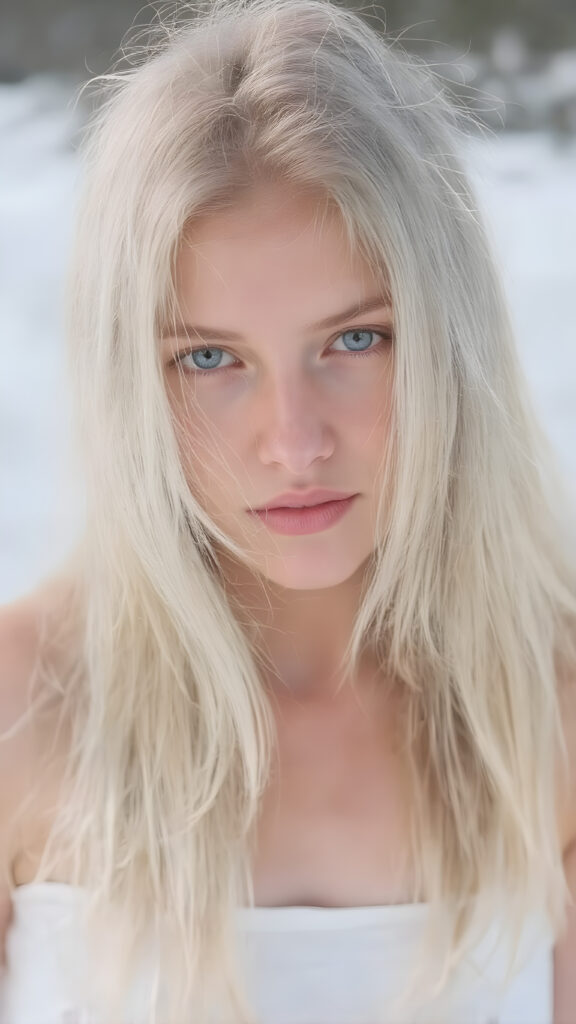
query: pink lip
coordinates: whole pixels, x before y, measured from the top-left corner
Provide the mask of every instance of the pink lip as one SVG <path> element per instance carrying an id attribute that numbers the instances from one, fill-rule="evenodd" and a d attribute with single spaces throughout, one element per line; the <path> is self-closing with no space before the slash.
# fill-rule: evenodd
<path id="1" fill-rule="evenodd" d="M 279 508 L 249 511 L 252 515 L 260 519 L 262 523 L 274 532 L 287 535 L 298 535 L 316 533 L 327 529 L 342 519 L 359 494 L 354 494 L 346 498 L 320 503 L 316 505 L 303 508 Z"/>
<path id="2" fill-rule="evenodd" d="M 313 506 L 332 501 L 339 501 L 353 496 L 353 492 L 344 492 L 323 488 L 316 488 L 305 491 L 289 491 L 279 494 L 263 507 L 253 510 L 256 511 L 263 511 L 289 507 L 304 506 Z"/>

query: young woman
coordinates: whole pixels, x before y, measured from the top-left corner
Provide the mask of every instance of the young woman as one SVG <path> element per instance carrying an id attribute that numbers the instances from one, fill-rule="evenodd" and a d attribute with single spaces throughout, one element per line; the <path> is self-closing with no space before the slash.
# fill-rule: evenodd
<path id="1" fill-rule="evenodd" d="M 576 879 L 575 717 L 576 568 L 566 498 L 529 402 L 499 282 L 476 205 L 457 154 L 465 123 L 433 75 L 361 17 L 325 0 L 216 0 L 167 26 L 131 68 L 103 78 L 104 93 L 84 143 L 85 178 L 70 283 L 70 365 L 86 504 L 84 534 L 62 571 L 1 612 L 1 850 L 5 977 L 1 990 L 6 1024 L 145 1024 L 370 1024 L 398 1022 L 568 1024 L 575 1006 L 576 913 L 569 908 Z"/>

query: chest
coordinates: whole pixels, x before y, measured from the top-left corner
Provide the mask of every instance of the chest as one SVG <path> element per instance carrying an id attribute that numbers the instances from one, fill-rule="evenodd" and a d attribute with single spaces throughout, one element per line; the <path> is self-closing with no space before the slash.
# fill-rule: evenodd
<path id="1" fill-rule="evenodd" d="M 424 897 L 414 889 L 414 873 L 409 854 L 408 813 L 410 802 L 406 765 L 401 746 L 402 731 L 397 715 L 372 703 L 353 700 L 339 707 L 324 703 L 283 702 L 276 716 L 278 742 L 269 782 L 262 799 L 255 835 L 251 866 L 255 904 L 262 907 L 296 905 L 324 907 L 377 906 L 418 902 Z M 23 885 L 33 880 L 49 831 L 51 815 L 47 808 L 54 807 L 58 793 L 58 775 L 44 775 L 38 798 L 18 837 L 17 853 L 11 865 L 14 885 Z M 560 805 L 558 827 L 565 847 L 574 831 L 573 821 Z M 67 882 L 69 873 L 63 863 L 60 871 L 52 873 L 53 880 Z"/>
<path id="2" fill-rule="evenodd" d="M 252 873 L 256 905 L 365 906 L 412 901 L 408 855 L 408 799 L 406 773 L 393 730 L 385 715 L 378 715 L 352 703 L 342 711 L 325 707 L 285 708 L 278 720 L 278 748 L 269 785 L 263 799 L 256 834 Z"/>

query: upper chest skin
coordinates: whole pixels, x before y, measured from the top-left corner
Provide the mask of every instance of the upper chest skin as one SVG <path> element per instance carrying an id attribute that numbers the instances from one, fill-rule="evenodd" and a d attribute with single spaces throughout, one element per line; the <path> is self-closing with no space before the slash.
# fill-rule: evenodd
<path id="1" fill-rule="evenodd" d="M 290 695 L 280 696 L 274 705 L 278 744 L 258 820 L 252 866 L 255 905 L 260 906 L 304 905 L 323 906 L 360 906 L 411 902 L 422 897 L 413 891 L 413 876 L 408 863 L 408 798 L 407 776 L 400 750 L 398 720 L 392 699 L 357 693 L 338 701 L 322 699 L 301 701 Z M 58 777 L 57 771 L 47 775 L 22 834 L 21 848 L 12 866 L 16 886 L 32 881 L 47 835 L 51 817 L 47 810 L 57 799 Z M 560 803 L 558 821 L 564 850 L 575 833 L 573 806 Z M 65 883 L 69 877 L 64 864 L 50 878 Z"/>
<path id="2" fill-rule="evenodd" d="M 405 874 L 406 797 L 393 724 L 384 703 L 358 694 L 336 699 L 298 700 L 289 695 L 273 702 L 278 744 L 258 820 L 252 870 L 255 905 L 308 904 L 322 906 L 368 905 L 410 901 Z M 56 771 L 46 781 L 22 834 L 20 851 L 13 864 L 13 879 L 18 886 L 32 880 L 46 839 L 51 816 L 44 809 L 55 804 L 59 785 Z M 50 876 L 54 881 L 67 881 L 65 864 Z"/>
<path id="3" fill-rule="evenodd" d="M 343 704 L 283 699 L 277 716 L 278 747 L 269 784 L 262 801 L 253 866 L 255 904 L 339 906 L 377 905 L 411 901 L 407 860 L 407 789 L 393 720 L 385 704 L 359 694 L 344 698 Z"/>

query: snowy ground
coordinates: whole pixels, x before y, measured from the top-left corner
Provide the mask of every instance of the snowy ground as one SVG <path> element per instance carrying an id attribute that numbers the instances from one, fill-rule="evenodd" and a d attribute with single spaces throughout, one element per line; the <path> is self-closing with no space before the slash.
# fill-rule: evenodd
<path id="1" fill-rule="evenodd" d="M 80 498 L 67 470 L 68 402 L 63 371 L 62 330 L 62 296 L 77 181 L 77 162 L 68 146 L 73 118 L 55 85 L 54 94 L 46 81 L 31 81 L 15 86 L 0 85 L 0 482 L 0 603 L 27 590 L 57 563 L 68 546 L 79 519 Z M 474 140 L 469 149 L 469 165 L 487 216 L 511 304 L 521 354 L 539 411 L 572 483 L 576 478 L 576 355 L 575 309 L 576 281 L 576 140 L 561 146 L 542 134 Z"/>

